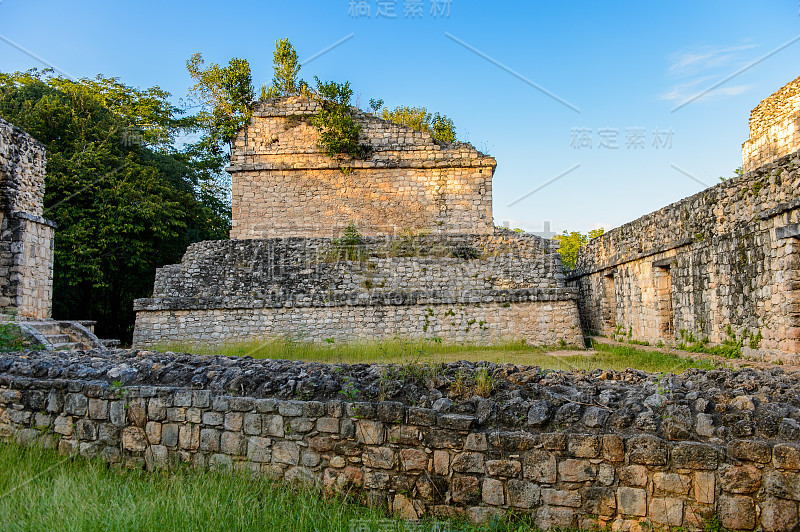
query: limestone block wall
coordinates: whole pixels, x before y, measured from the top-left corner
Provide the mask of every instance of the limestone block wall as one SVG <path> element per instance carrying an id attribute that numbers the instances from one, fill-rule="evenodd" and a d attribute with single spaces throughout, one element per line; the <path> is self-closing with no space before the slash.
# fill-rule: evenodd
<path id="1" fill-rule="evenodd" d="M 757 107 L 752 110 L 750 118 L 750 133 L 749 138 L 743 145 L 743 168 L 745 172 L 750 171 L 800 149 L 800 78 L 796 78 L 760 103 Z"/>
<path id="2" fill-rule="evenodd" d="M 151 346 L 173 341 L 222 342 L 280 337 L 319 342 L 329 338 L 346 341 L 402 337 L 416 339 L 436 337 L 449 342 L 492 343 L 501 340 L 525 340 L 532 344 L 583 343 L 576 306 L 577 290 L 566 287 L 554 242 L 504 231 L 495 235 L 463 235 L 365 238 L 363 244 L 350 250 L 336 246 L 331 239 L 307 238 L 202 242 L 190 246 L 180 264 L 167 266 L 157 271 L 153 298 L 136 300 L 135 346 Z"/>
<path id="3" fill-rule="evenodd" d="M 726 530 L 796 531 L 800 496 L 800 447 L 794 442 L 764 439 L 713 439 L 708 442 L 690 441 L 687 434 L 670 441 L 656 436 L 594 429 L 597 412 L 557 432 L 541 432 L 534 427 L 512 432 L 483 424 L 477 415 L 453 414 L 391 402 L 297 401 L 218 395 L 207 390 L 145 386 L 130 386 L 121 393 L 104 383 L 19 377 L 0 375 L 0 438 L 27 444 L 39 444 L 132 467 L 167 469 L 182 461 L 200 467 L 235 468 L 280 479 L 320 484 L 330 491 L 349 492 L 372 506 L 390 509 L 411 520 L 428 513 L 445 518 L 461 514 L 479 522 L 509 510 L 533 516 L 539 527 L 610 527 L 614 530 L 649 530 L 683 526 L 688 530 L 702 530 L 704 521 L 716 515 Z"/>
<path id="4" fill-rule="evenodd" d="M 41 319 L 51 317 L 52 300 L 53 236 L 55 224 L 42 218 L 45 181 L 45 147 L 21 130 L 0 119 L 0 309 L 16 313 L 19 317 Z"/>
<path id="5" fill-rule="evenodd" d="M 607 335 L 618 332 L 636 339 L 669 344 L 691 333 L 696 339 L 708 337 L 712 343 L 721 343 L 735 334 L 739 339 L 748 334 L 745 346 L 749 348 L 749 339 L 760 334 L 762 339 L 753 343 L 759 355 L 790 360 L 800 353 L 800 252 L 798 246 L 798 223 L 800 219 L 800 154 L 795 153 L 701 192 L 611 231 L 592 241 L 579 252 L 577 271 L 570 275 L 569 284 L 580 289 L 581 318 L 585 329 Z"/>
<path id="6" fill-rule="evenodd" d="M 425 230 L 436 233 L 493 233 L 491 181 L 496 161 L 464 143 L 436 144 L 429 134 L 391 123 L 353 108 L 356 123 L 362 127 L 362 141 L 372 149 L 371 155 L 363 160 L 329 158 L 318 147 L 319 134 L 309 121 L 319 110 L 317 102 L 296 97 L 261 101 L 249 125 L 241 131 L 234 143 L 229 171 L 232 176 L 232 239 L 259 239 L 277 237 L 330 237 L 338 235 L 352 221 L 364 235 L 398 234 L 406 230 Z"/>

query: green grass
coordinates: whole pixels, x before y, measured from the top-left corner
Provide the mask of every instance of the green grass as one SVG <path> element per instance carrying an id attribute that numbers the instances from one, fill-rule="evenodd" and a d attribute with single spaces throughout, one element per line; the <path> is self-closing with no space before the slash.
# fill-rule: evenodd
<path id="1" fill-rule="evenodd" d="M 246 474 L 181 468 L 174 472 L 146 472 L 109 466 L 98 459 L 62 456 L 53 451 L 0 442 L 0 530 L 16 531 L 187 530 L 241 530 L 347 532 L 360 521 L 366 526 L 357 530 L 428 530 L 433 524 L 429 522 L 421 528 L 414 528 L 375 509 L 370 509 L 338 497 L 326 497 L 313 488 L 278 483 Z M 527 526 L 508 519 L 480 527 L 451 522 L 449 529 L 467 531 L 504 531 L 533 530 Z"/>
<path id="2" fill-rule="evenodd" d="M 434 364 L 465 360 L 540 366 L 547 369 L 568 370 L 583 370 L 606 369 L 623 370 L 630 367 L 650 372 L 667 372 L 680 373 L 690 367 L 713 369 L 715 364 L 701 358 L 684 358 L 671 354 L 625 346 L 614 346 L 595 343 L 593 351 L 574 347 L 530 347 L 521 342 L 509 342 L 488 346 L 449 344 L 433 341 L 410 341 L 392 340 L 379 342 L 350 344 L 295 342 L 284 340 L 260 341 L 219 344 L 164 343 L 156 348 L 160 351 L 188 352 L 202 355 L 251 356 L 256 358 L 286 359 L 338 363 L 359 363 Z"/>

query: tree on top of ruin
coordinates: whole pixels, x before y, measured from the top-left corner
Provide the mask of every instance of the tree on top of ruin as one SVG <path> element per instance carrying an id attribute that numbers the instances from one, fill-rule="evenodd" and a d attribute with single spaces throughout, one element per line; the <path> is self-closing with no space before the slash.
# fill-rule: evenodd
<path id="1" fill-rule="evenodd" d="M 293 46 L 288 39 L 284 38 L 277 41 L 273 57 L 274 59 L 274 74 L 271 86 L 267 89 L 266 85 L 262 85 L 261 92 L 261 99 L 283 96 L 288 96 L 306 93 L 308 89 L 308 85 L 302 80 L 298 79 L 298 75 L 301 67 L 297 53 Z"/>

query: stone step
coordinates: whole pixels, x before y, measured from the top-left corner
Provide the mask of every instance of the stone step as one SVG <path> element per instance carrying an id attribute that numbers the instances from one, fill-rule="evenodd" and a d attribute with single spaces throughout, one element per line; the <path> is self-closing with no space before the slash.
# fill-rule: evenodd
<path id="1" fill-rule="evenodd" d="M 54 345 L 72 342 L 72 337 L 68 334 L 45 334 L 44 337 Z"/>
<path id="2" fill-rule="evenodd" d="M 65 342 L 61 343 L 53 344 L 53 348 L 56 350 L 76 350 L 83 349 L 83 345 L 78 342 Z"/>

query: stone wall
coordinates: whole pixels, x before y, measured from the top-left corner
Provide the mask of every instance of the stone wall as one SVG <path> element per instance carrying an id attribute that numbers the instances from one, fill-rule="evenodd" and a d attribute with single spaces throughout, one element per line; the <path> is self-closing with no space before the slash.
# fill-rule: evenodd
<path id="1" fill-rule="evenodd" d="M 749 138 L 743 145 L 743 168 L 745 172 L 754 170 L 761 166 L 800 149 L 800 78 L 797 78 L 761 102 L 757 107 L 752 110 L 750 118 L 750 133 Z"/>
<path id="2" fill-rule="evenodd" d="M 41 319 L 51 316 L 52 302 L 53 236 L 55 224 L 42 218 L 43 208 L 45 165 L 45 147 L 21 130 L 0 119 L 0 309 L 16 313 L 19 317 Z"/>
<path id="3" fill-rule="evenodd" d="M 697 341 L 707 337 L 713 344 L 744 337 L 745 351 L 755 347 L 754 354 L 791 360 L 800 353 L 800 243 L 797 238 L 800 219 L 800 154 L 794 153 L 737 178 L 729 180 L 606 233 L 580 250 L 576 270 L 569 276 L 570 284 L 579 288 L 581 317 L 584 329 L 606 335 L 621 333 L 635 339 L 670 344 L 692 335 Z"/>
<path id="4" fill-rule="evenodd" d="M 449 342 L 492 343 L 501 340 L 524 340 L 532 344 L 582 343 L 576 303 L 577 291 L 566 287 L 555 242 L 504 231 L 494 235 L 469 235 L 386 237 L 366 237 L 358 247 L 346 248 L 326 238 L 302 238 L 203 242 L 191 245 L 180 263 L 157 270 L 153 298 L 135 300 L 136 322 L 133 344 L 141 346 L 175 342 L 226 342 L 280 337 L 319 342 L 332 338 L 338 341 L 371 340 L 400 337 L 413 339 L 436 338 Z"/>
<path id="5" fill-rule="evenodd" d="M 543 375 L 537 367 L 493 366 L 519 383 L 530 377 L 540 379 L 542 395 L 561 404 L 553 416 L 550 400 L 522 401 L 527 394 L 517 391 L 516 403 L 526 405 L 518 419 L 501 422 L 497 409 L 513 411 L 513 401 L 498 403 L 477 397 L 462 405 L 439 399 L 432 408 L 389 401 L 367 402 L 320 401 L 230 396 L 195 387 L 136 386 L 110 387 L 111 375 L 149 364 L 155 376 L 178 361 L 192 362 L 195 376 L 204 367 L 185 356 L 172 358 L 142 351 L 106 374 L 53 379 L 47 373 L 65 375 L 96 358 L 99 353 L 87 353 L 85 358 L 47 364 L 5 357 L 0 363 L 0 437 L 26 444 L 36 443 L 134 468 L 165 469 L 183 461 L 199 467 L 236 468 L 290 481 L 317 483 L 332 491 L 350 492 L 372 506 L 390 509 L 411 520 L 428 513 L 445 518 L 462 514 L 478 522 L 509 510 L 532 515 L 540 528 L 610 526 L 615 530 L 648 530 L 682 526 L 689 530 L 702 530 L 703 522 L 716 515 L 727 530 L 796 531 L 800 493 L 800 448 L 796 443 L 800 425 L 789 417 L 771 426 L 770 416 L 751 420 L 775 391 L 796 385 L 798 375 L 716 372 L 667 377 L 660 385 L 640 372 Z M 650 423 L 631 425 L 622 406 L 631 393 L 648 397 L 631 405 L 650 416 Z M 242 360 L 219 357 L 213 362 L 232 371 Z M 571 402 L 563 399 L 575 383 L 586 389 Z M 684 424 L 682 410 L 697 412 L 697 425 Z M 307 379 L 325 365 L 302 365 Z M 795 416 L 797 409 L 784 404 L 782 414 Z M 774 385 L 762 393 L 757 386 L 771 379 Z M 675 412 L 661 423 L 655 413 Z M 506 422 L 523 426 L 518 431 L 504 428 Z M 714 427 L 716 418 L 723 419 L 723 427 Z M 597 396 L 591 386 L 604 390 Z M 743 423 L 753 427 L 742 432 Z"/>
<path id="6" fill-rule="evenodd" d="M 319 111 L 318 103 L 298 97 L 260 101 L 249 125 L 240 132 L 233 145 L 231 165 L 227 170 L 232 176 L 232 239 L 248 239 L 299 236 L 335 237 L 352 221 L 364 235 L 398 234 L 406 230 L 426 230 L 437 233 L 493 233 L 491 183 L 496 161 L 474 149 L 470 144 L 436 144 L 429 134 L 391 123 L 353 108 L 355 122 L 362 127 L 362 141 L 372 149 L 371 155 L 363 160 L 329 158 L 318 147 L 319 132 L 308 121 Z"/>

